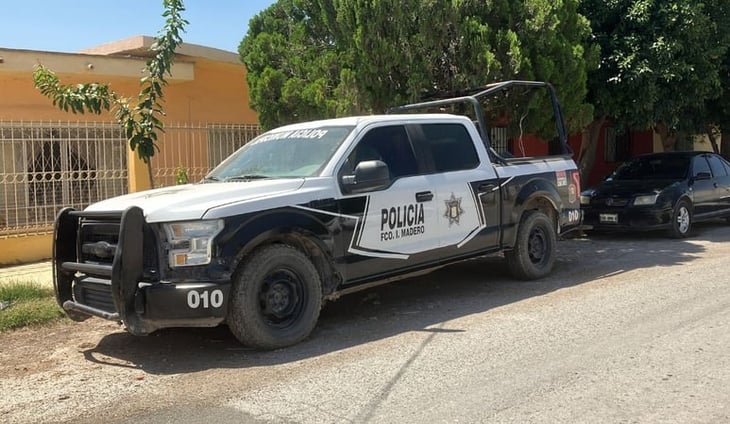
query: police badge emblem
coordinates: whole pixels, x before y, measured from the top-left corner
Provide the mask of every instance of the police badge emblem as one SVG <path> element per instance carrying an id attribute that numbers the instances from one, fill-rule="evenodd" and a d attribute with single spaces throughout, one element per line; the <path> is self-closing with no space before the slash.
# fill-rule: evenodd
<path id="1" fill-rule="evenodd" d="M 455 222 L 458 226 L 461 215 L 465 212 L 461 205 L 462 197 L 456 198 L 453 191 L 449 200 L 445 200 L 446 209 L 444 217 L 449 219 L 449 226 L 450 228 Z"/>

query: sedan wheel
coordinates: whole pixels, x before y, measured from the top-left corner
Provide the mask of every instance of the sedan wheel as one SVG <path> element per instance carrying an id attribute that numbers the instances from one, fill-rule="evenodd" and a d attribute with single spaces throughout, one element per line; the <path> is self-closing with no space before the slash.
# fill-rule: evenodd
<path id="1" fill-rule="evenodd" d="M 672 216 L 671 225 L 669 231 L 670 237 L 677 238 L 684 238 L 689 236 L 692 224 L 692 211 L 691 204 L 685 200 L 680 200 L 675 207 Z"/>

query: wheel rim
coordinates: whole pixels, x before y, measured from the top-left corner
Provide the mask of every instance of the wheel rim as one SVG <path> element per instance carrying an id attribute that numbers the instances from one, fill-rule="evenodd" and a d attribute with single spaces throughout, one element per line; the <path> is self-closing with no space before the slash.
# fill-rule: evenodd
<path id="1" fill-rule="evenodd" d="M 268 325 L 280 328 L 288 327 L 297 321 L 301 316 L 304 308 L 305 300 L 305 292 L 303 283 L 300 277 L 295 273 L 286 269 L 280 269 L 269 273 L 265 278 L 259 292 L 259 309 L 262 316 Z"/>
<path id="2" fill-rule="evenodd" d="M 689 212 L 687 208 L 683 206 L 681 206 L 678 211 L 677 218 L 677 227 L 679 232 L 684 234 L 689 230 L 690 222 L 690 216 Z"/>
<path id="3" fill-rule="evenodd" d="M 528 252 L 530 260 L 533 264 L 537 264 L 543 261 L 545 258 L 547 250 L 547 238 L 543 228 L 535 228 L 530 233 L 528 240 Z"/>

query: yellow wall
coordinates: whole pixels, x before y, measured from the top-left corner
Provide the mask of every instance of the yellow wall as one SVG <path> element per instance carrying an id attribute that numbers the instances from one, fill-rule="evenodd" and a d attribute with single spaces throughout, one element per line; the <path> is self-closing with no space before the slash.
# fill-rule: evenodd
<path id="1" fill-rule="evenodd" d="M 244 65 L 216 61 L 203 58 L 189 58 L 181 57 L 179 61 L 181 65 L 191 61 L 194 72 L 193 79 L 181 79 L 169 78 L 169 85 L 164 89 L 165 95 L 163 104 L 166 114 L 165 121 L 172 123 L 202 123 L 257 124 L 257 115 L 248 105 L 248 93 Z M 53 106 L 50 101 L 34 88 L 32 76 L 32 65 L 25 69 L 4 69 L 9 59 L 5 59 L 0 66 L 0 119 L 19 121 L 77 120 L 111 122 L 114 118 L 109 114 L 95 115 L 91 114 L 74 116 Z M 77 73 L 57 72 L 62 84 L 97 82 L 110 83 L 113 90 L 124 96 L 135 98 L 139 92 L 139 77 L 127 76 L 119 76 L 81 71 Z M 83 55 L 72 55 L 80 62 L 89 60 Z M 141 67 L 145 62 L 137 59 L 128 59 Z M 83 69 L 82 65 L 68 68 Z M 98 62 L 107 58 L 97 58 Z"/>
<path id="2" fill-rule="evenodd" d="M 42 235 L 36 235 L 0 238 L 0 265 L 12 265 L 16 264 L 36 262 L 41 260 L 48 259 L 52 256 L 52 248 L 53 238 L 51 234 L 44 234 Z"/>

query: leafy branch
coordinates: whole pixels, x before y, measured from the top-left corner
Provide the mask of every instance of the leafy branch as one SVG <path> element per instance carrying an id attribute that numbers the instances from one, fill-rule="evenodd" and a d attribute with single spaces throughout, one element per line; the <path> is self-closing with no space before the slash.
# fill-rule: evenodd
<path id="1" fill-rule="evenodd" d="M 181 14 L 185 9 L 182 0 L 163 0 L 165 24 L 151 49 L 156 55 L 146 62 L 145 70 L 146 76 L 140 79 L 141 89 L 135 105 L 130 104 L 130 100 L 120 96 L 112 90 L 109 84 L 97 83 L 63 85 L 53 71 L 41 65 L 36 66 L 33 74 L 35 87 L 44 95 L 52 100 L 53 104 L 62 110 L 76 114 L 92 113 L 100 114 L 104 111 L 113 111 L 114 117 L 124 131 L 131 150 L 136 151 L 140 159 L 149 165 L 149 159 L 160 149 L 157 145 L 158 132 L 164 132 L 164 126 L 161 117 L 165 115 L 162 105 L 163 95 L 163 87 L 167 86 L 166 75 L 170 75 L 176 49 L 182 42 L 181 34 L 188 23 Z"/>

